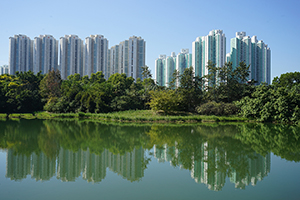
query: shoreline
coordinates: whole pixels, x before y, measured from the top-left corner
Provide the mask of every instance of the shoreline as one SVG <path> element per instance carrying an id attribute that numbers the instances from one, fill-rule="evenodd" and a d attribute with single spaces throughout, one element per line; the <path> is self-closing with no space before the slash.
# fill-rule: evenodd
<path id="1" fill-rule="evenodd" d="M 36 114 L 28 113 L 15 113 L 9 115 L 9 119 L 63 119 L 88 119 L 100 121 L 105 122 L 128 123 L 140 123 L 145 124 L 149 123 L 170 124 L 186 124 L 205 123 L 228 122 L 256 122 L 247 118 L 235 116 L 213 116 L 199 115 L 191 113 L 177 113 L 177 115 L 162 115 L 158 114 L 151 110 L 130 110 L 126 111 L 107 113 L 98 113 L 100 114 L 92 113 L 81 113 L 83 112 L 75 113 L 49 113 L 45 111 L 34 113 Z M 0 113 L 0 119 L 6 119 L 6 114 Z"/>

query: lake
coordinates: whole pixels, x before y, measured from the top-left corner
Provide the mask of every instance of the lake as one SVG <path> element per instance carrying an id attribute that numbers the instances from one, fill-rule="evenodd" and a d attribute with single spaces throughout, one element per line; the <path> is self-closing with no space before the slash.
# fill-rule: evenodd
<path id="1" fill-rule="evenodd" d="M 233 123 L 229 124 L 204 123 L 195 125 L 177 124 L 132 124 L 107 124 L 93 121 L 63 120 L 20 120 L 0 121 L 0 199 L 6 200 L 13 199 L 103 199 L 223 199 L 300 199 L 300 127 L 287 125 Z"/>

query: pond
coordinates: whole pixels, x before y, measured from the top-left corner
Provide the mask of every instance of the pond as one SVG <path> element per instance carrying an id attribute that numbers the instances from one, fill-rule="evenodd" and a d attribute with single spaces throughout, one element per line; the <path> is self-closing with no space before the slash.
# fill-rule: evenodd
<path id="1" fill-rule="evenodd" d="M 106 124 L 94 121 L 62 120 L 9 120 L 0 122 L 0 199 L 103 199 L 253 199 L 299 199 L 300 173 L 300 128 L 296 126 L 234 123 L 228 124 L 218 124 L 212 123 L 192 125 L 156 124 L 149 125 L 135 124 Z"/>

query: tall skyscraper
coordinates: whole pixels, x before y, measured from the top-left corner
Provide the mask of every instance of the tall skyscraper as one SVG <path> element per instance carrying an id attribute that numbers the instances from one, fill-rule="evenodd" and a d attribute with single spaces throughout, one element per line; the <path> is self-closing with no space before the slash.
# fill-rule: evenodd
<path id="1" fill-rule="evenodd" d="M 41 71 L 42 75 L 47 73 L 51 70 L 55 70 L 58 69 L 58 41 L 51 35 L 40 35 L 39 37 L 35 37 L 34 39 L 33 52 L 33 71 L 35 74 Z"/>
<path id="2" fill-rule="evenodd" d="M 109 76 L 107 78 L 113 74 L 118 73 L 119 71 L 119 65 L 118 67 L 119 61 L 119 45 L 116 45 L 110 48 L 110 54 L 109 58 L 110 60 L 109 64 L 110 62 L 109 71 Z"/>
<path id="3" fill-rule="evenodd" d="M 192 65 L 192 54 L 189 54 L 189 49 L 181 49 L 181 52 L 177 55 L 176 64 L 176 70 L 180 73 L 178 74 L 182 74 L 186 68 L 191 67 Z"/>
<path id="4" fill-rule="evenodd" d="M 108 50 L 109 54 L 108 55 L 107 76 L 108 79 L 112 74 L 117 73 L 124 73 L 129 77 L 133 77 L 134 79 L 141 78 L 142 78 L 142 67 L 145 66 L 145 41 L 140 37 L 132 36 L 127 40 L 120 42 L 119 45 L 116 45 L 112 47 Z"/>
<path id="5" fill-rule="evenodd" d="M 32 54 L 33 50 L 32 45 L 33 47 L 33 43 L 31 39 L 25 35 L 15 35 L 14 37 L 10 37 L 9 40 L 9 70 L 11 75 L 13 75 L 18 71 L 22 72 L 29 71 L 29 70 L 33 71 L 32 62 L 33 64 L 33 58 Z"/>
<path id="6" fill-rule="evenodd" d="M 181 75 L 187 67 L 193 66 L 192 65 L 192 54 L 190 54 L 188 49 L 181 49 L 181 51 L 176 57 L 175 52 L 171 52 L 171 56 L 166 57 L 166 55 L 160 55 L 158 59 L 156 59 L 155 64 L 155 70 L 156 80 L 160 86 L 169 86 L 170 82 L 171 82 L 173 77 L 173 73 L 174 73 L 176 69 Z"/>
<path id="7" fill-rule="evenodd" d="M 122 42 L 119 45 L 119 52 L 118 69 L 118 73 L 123 73 L 128 74 L 128 59 L 129 59 L 128 55 L 129 51 L 128 53 L 128 48 L 129 40 L 126 40 Z"/>
<path id="8" fill-rule="evenodd" d="M 128 47 L 128 62 L 129 60 L 128 67 L 128 72 L 127 76 L 129 77 L 133 77 L 136 81 L 137 78 L 142 78 L 142 67 L 145 66 L 145 44 L 146 42 L 140 37 L 133 36 L 129 38 Z"/>
<path id="9" fill-rule="evenodd" d="M 160 55 L 155 61 L 155 72 L 156 82 L 157 82 L 159 86 L 166 86 L 166 79 L 165 81 L 166 75 L 166 55 Z"/>
<path id="10" fill-rule="evenodd" d="M 83 73 L 83 41 L 76 35 L 65 35 L 65 37 L 61 37 L 60 40 L 60 67 L 61 75 L 62 79 L 67 79 L 67 76 L 77 73 L 81 75 L 82 77 Z"/>
<path id="11" fill-rule="evenodd" d="M 270 72 L 271 64 L 270 60 L 271 52 L 270 48 L 262 41 L 258 41 L 256 36 L 253 36 L 250 40 L 250 36 L 246 36 L 246 32 L 236 32 L 236 37 L 231 39 L 231 51 L 227 54 L 226 58 L 227 62 L 232 61 L 233 67 L 237 67 L 242 60 L 247 66 L 250 65 L 250 73 L 249 80 L 253 79 L 259 83 L 256 84 L 260 84 L 261 82 L 265 82 L 269 84 L 271 83 L 270 76 L 271 76 Z"/>
<path id="12" fill-rule="evenodd" d="M 176 63 L 177 63 L 176 59 L 177 59 L 175 52 L 172 52 L 171 55 L 166 58 L 166 65 L 165 63 L 166 69 L 166 73 L 165 71 L 166 76 L 165 80 L 166 82 L 166 86 L 170 86 L 169 85 L 172 80 L 173 76 L 172 76 L 176 68 Z"/>
<path id="13" fill-rule="evenodd" d="M 226 54 L 226 39 L 225 35 L 222 30 L 211 30 L 207 36 L 198 37 L 193 43 L 192 48 L 192 65 L 194 69 L 195 73 L 195 75 L 199 75 L 201 77 L 207 75 L 208 73 L 207 65 L 208 61 L 211 61 L 216 64 L 216 67 L 220 67 L 224 65 L 225 64 Z"/>
<path id="14" fill-rule="evenodd" d="M 86 38 L 85 41 L 84 54 L 83 75 L 91 75 L 91 73 L 95 73 L 99 71 L 102 71 L 105 76 L 107 74 L 106 69 L 107 71 L 108 44 L 108 40 L 102 35 L 90 35 L 92 36 Z"/>

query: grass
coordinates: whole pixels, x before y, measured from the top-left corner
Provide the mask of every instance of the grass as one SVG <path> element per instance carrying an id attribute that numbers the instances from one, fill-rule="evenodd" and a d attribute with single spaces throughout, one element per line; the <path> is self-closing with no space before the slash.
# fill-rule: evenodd
<path id="1" fill-rule="evenodd" d="M 107 122 L 127 122 L 132 123 L 136 122 L 141 123 L 180 123 L 178 124 L 187 123 L 214 122 L 244 122 L 249 121 L 249 119 L 235 116 L 211 116 L 199 115 L 192 113 L 184 112 L 186 113 L 174 113 L 174 115 L 165 115 L 162 113 L 157 113 L 151 110 L 127 110 L 129 111 L 124 111 L 108 113 L 102 113 L 98 114 L 90 113 L 85 113 L 81 112 L 77 113 L 49 113 L 44 111 L 42 112 L 36 112 L 35 115 L 29 113 L 21 114 L 12 114 L 9 116 L 10 118 L 29 119 L 48 119 L 65 118 L 69 118 L 84 119 L 84 118 Z M 0 114 L 0 118 L 6 118 L 6 114 Z"/>

